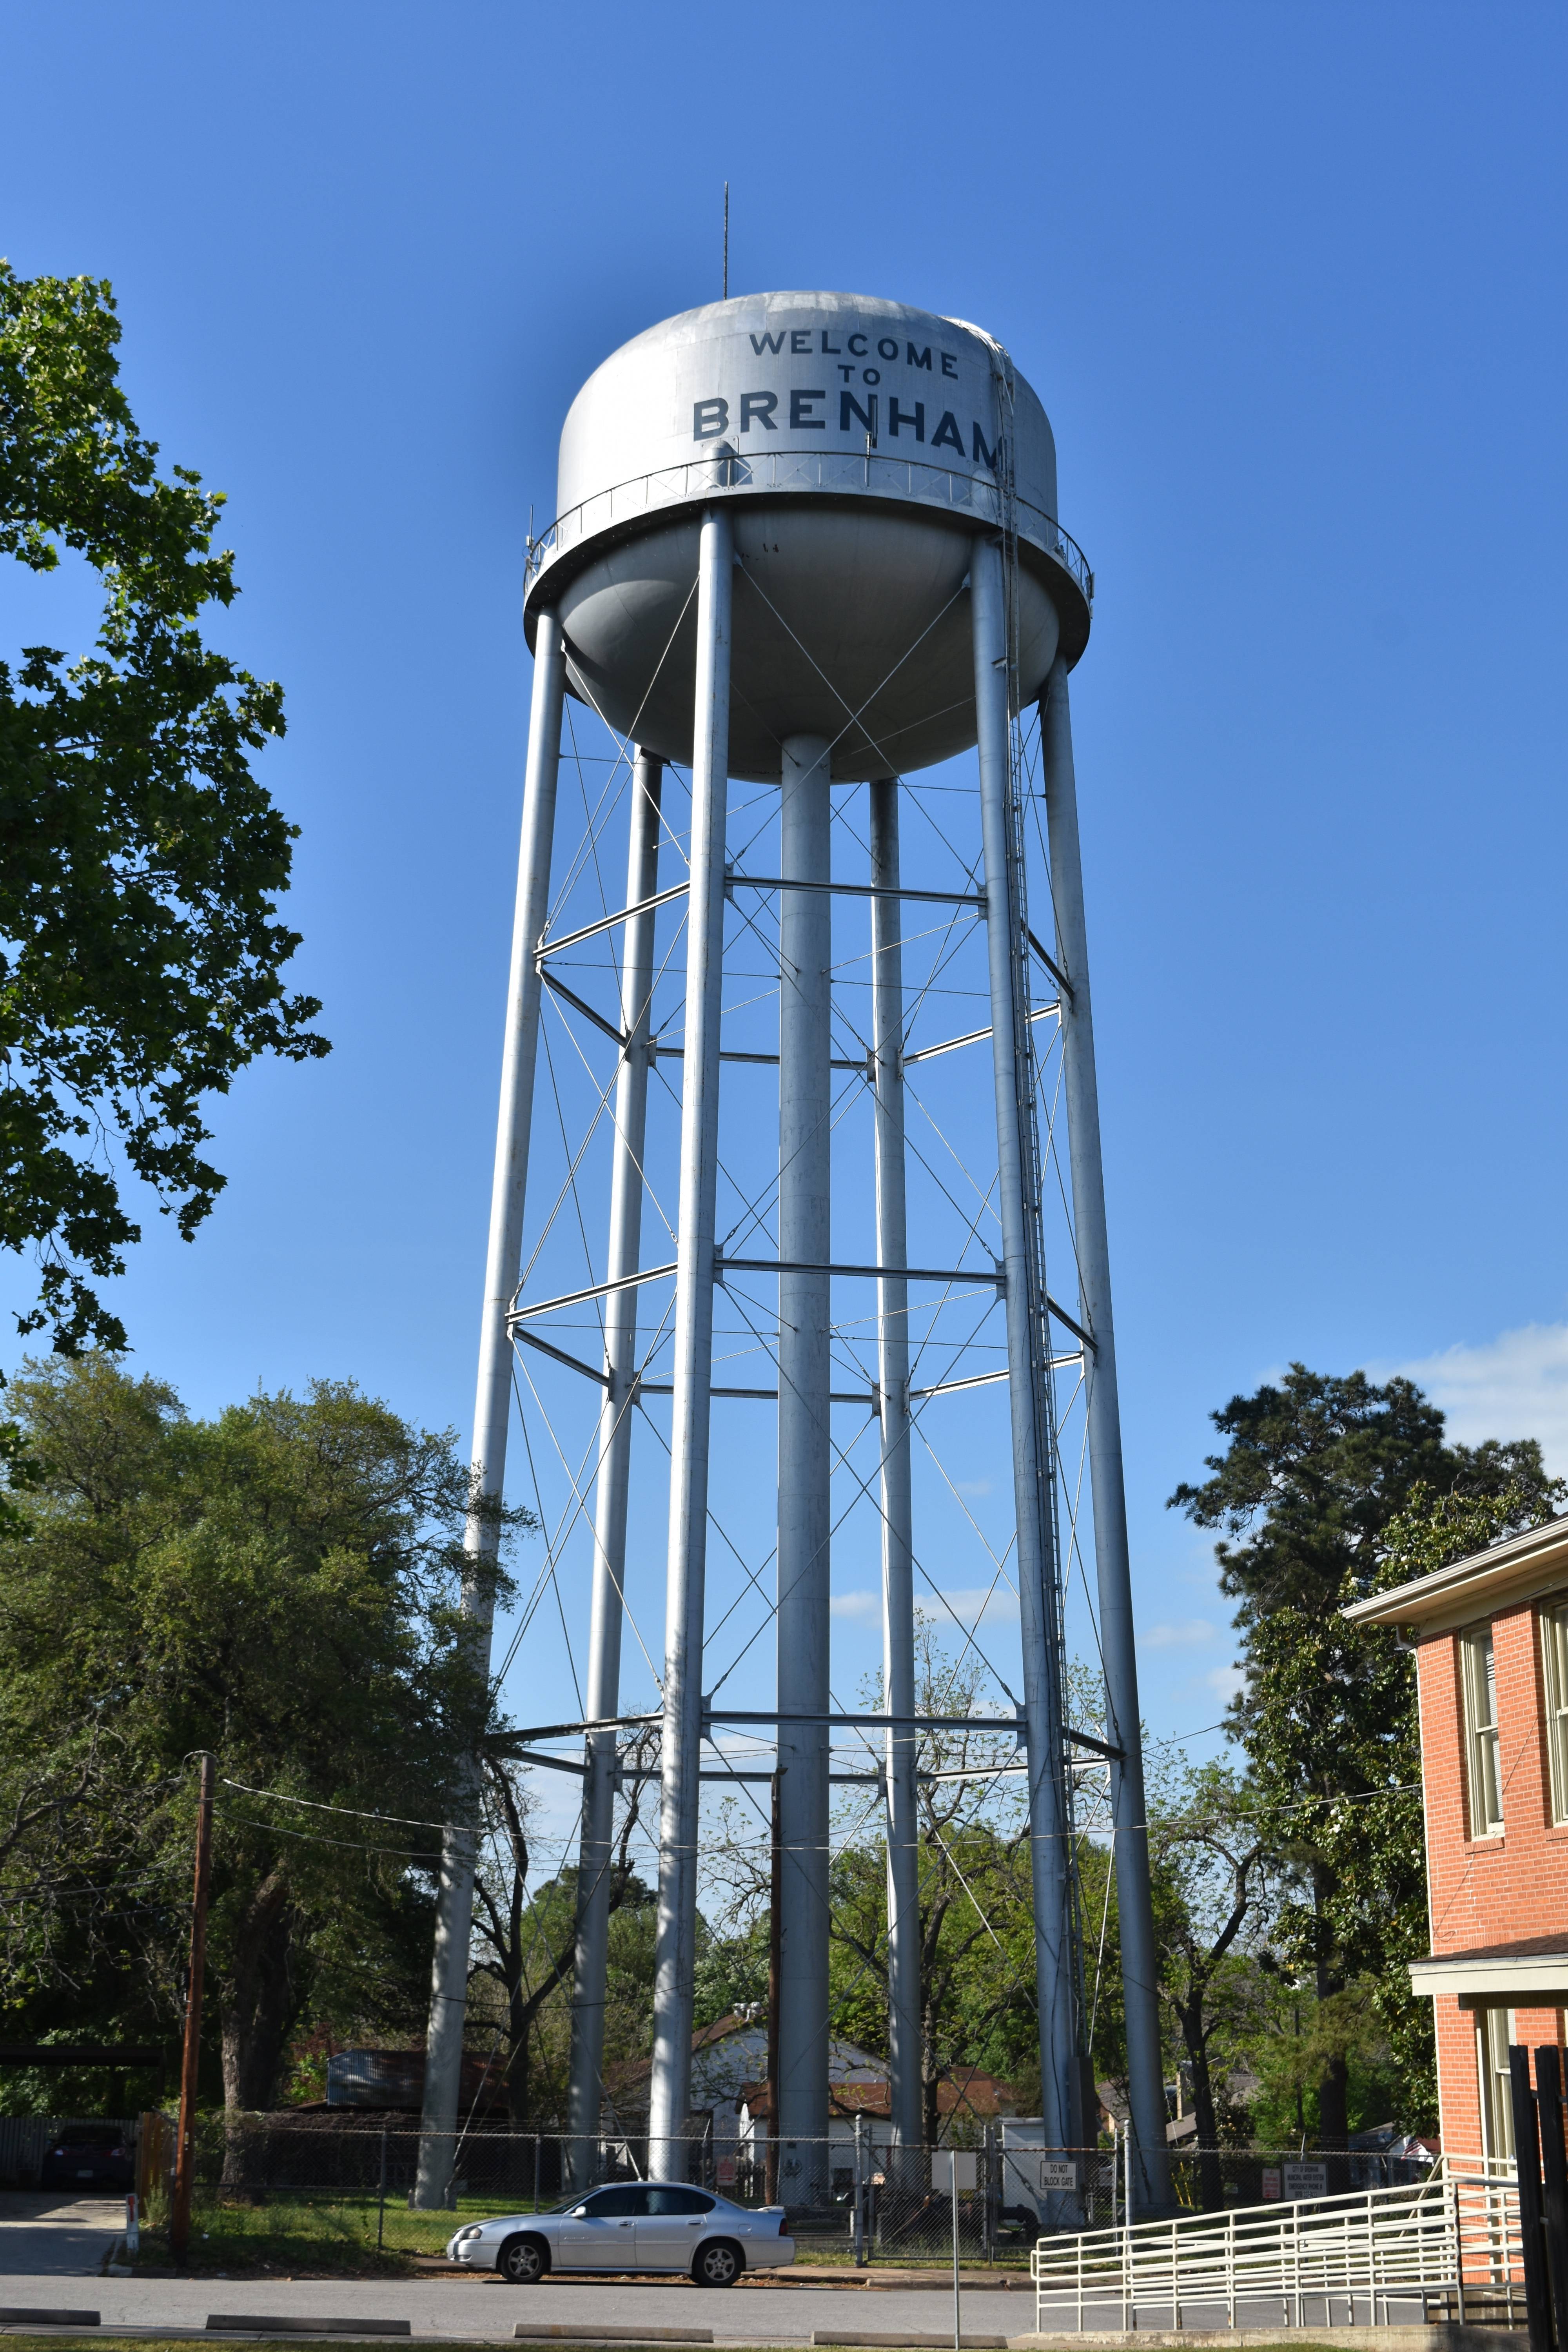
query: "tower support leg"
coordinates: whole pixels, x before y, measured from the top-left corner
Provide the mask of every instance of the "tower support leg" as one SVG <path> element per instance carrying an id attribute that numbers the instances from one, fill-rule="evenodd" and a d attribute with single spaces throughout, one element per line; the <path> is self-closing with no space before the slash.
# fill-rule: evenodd
<path id="1" fill-rule="evenodd" d="M 879 1390 L 883 1584 L 884 1705 L 891 1716 L 909 1717 L 916 1714 L 907 1280 L 889 1273 L 879 1283 Z M 913 2147 L 922 2139 L 917 1769 L 918 1738 L 911 1731 L 889 1729 L 886 1745 L 888 1846 L 888 1940 L 890 2126 L 895 2142 Z M 884 1269 L 907 1265 L 901 907 L 894 897 L 871 901 L 877 1259 Z M 871 881 L 876 888 L 896 892 L 900 884 L 899 784 L 890 777 L 873 780 L 868 787 Z"/>
<path id="2" fill-rule="evenodd" d="M 1132 2129 L 1131 2200 L 1134 2215 L 1163 2212 L 1172 2203 L 1157 1998 L 1158 1971 L 1152 1907 L 1127 1525 L 1090 997 L 1067 667 L 1058 656 L 1039 707 L 1058 956 L 1072 991 L 1061 1006 L 1064 1070 L 1081 1319 L 1095 1341 L 1086 1370 L 1088 1433 L 1101 1649 L 1104 1662 L 1108 1741 L 1122 1753 L 1110 1763 L 1112 1806 Z"/>
<path id="3" fill-rule="evenodd" d="M 648 2158 L 650 2175 L 680 2180 L 687 2176 L 697 1903 L 704 1598 L 710 1409 L 713 1271 L 717 1175 L 733 533 L 731 511 L 721 504 L 704 512 L 700 533 L 685 1033 L 672 1381 L 671 1468 L 661 1766 L 660 1842 Z"/>
<path id="4" fill-rule="evenodd" d="M 1059 1625 L 1059 1570 L 1055 1532 L 1049 1349 L 1039 1244 L 1032 1064 L 1027 1028 L 1027 947 L 1019 840 L 1013 823 L 1005 604 L 1002 549 L 996 541 L 976 541 L 970 575 L 998 1158 L 998 1202 L 1002 1229 L 1030 1827 L 1031 1865 L 1045 2145 L 1067 2147 L 1078 2143 L 1077 1974 L 1073 1945 Z"/>
<path id="5" fill-rule="evenodd" d="M 520 1272 L 541 992 L 536 948 L 547 918 L 564 681 L 563 644 L 558 618 L 546 612 L 538 624 L 477 1389 L 471 1472 L 475 1505 L 464 1533 L 468 1567 L 461 1603 L 468 1662 L 480 1683 L 489 1675 L 493 1593 L 511 1396 L 511 1344 L 508 1321 Z M 453 1823 L 444 1832 L 435 1931 L 431 2000 L 415 2206 L 437 2210 L 448 2202 L 453 2170 L 467 1994 L 480 1783 L 479 1759 L 474 1757 L 452 1799 Z"/>
<path id="6" fill-rule="evenodd" d="M 780 2193 L 786 2204 L 816 2203 L 827 2186 L 823 2160 L 828 2131 L 828 1732 L 826 1725 L 781 1722 L 778 1737 L 783 1850 L 777 2129 L 780 2141 Z M 829 1703 L 829 1277 L 824 1273 L 795 1271 L 779 1276 L 779 1325 L 777 1702 L 782 1714 L 826 1714 Z M 823 891 L 787 889 L 781 894 L 779 1259 L 825 1266 L 830 1250 L 830 898 Z M 783 743 L 780 874 L 785 881 L 826 882 L 831 875 L 829 754 L 826 739 L 799 734 Z"/>
<path id="7" fill-rule="evenodd" d="M 568 2098 L 568 2186 L 586 2189 L 595 2168 L 600 2116 L 612 1875 L 616 1734 L 603 1730 L 587 1735 L 577 1890 L 577 1932 L 573 1993 Z M 637 1288 L 611 1289 L 606 1300 L 604 1369 L 606 1381 L 600 1418 L 595 1523 L 595 1558 L 585 1702 L 590 1721 L 617 1714 L 637 1324 Z M 656 910 L 646 906 L 626 923 L 621 987 L 621 1029 L 626 1041 L 616 1083 L 606 1280 L 616 1284 L 637 1272 L 640 1244 Z M 626 905 L 638 907 L 657 893 L 663 761 L 639 750 L 633 768 Z"/>

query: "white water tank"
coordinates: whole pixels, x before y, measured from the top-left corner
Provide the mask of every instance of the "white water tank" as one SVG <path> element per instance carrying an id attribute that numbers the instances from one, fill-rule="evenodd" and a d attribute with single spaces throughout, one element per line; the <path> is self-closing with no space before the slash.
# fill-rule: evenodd
<path id="1" fill-rule="evenodd" d="M 976 328 L 886 300 L 837 293 L 787 292 L 742 297 L 687 312 L 647 331 L 605 360 L 575 397 L 561 436 L 557 520 L 531 551 L 526 611 L 531 645 L 542 607 L 560 611 L 572 690 L 623 734 L 682 764 L 691 756 L 700 513 L 718 499 L 733 503 L 738 575 L 733 602 L 730 772 L 744 779 L 778 780 L 782 739 L 801 732 L 826 737 L 837 782 L 918 770 L 975 741 L 967 572 L 978 533 L 1016 538 L 1014 694 L 1023 703 L 1039 692 L 1059 645 L 1072 662 L 1087 642 L 1091 580 L 1079 551 L 1058 523 L 1054 440 L 1042 404 L 998 344 Z"/>

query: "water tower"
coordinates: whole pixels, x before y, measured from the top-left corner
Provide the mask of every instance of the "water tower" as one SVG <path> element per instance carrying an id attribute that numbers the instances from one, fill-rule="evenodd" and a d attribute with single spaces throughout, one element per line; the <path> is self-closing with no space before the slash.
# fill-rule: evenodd
<path id="1" fill-rule="evenodd" d="M 781 1862 L 774 2132 L 782 2149 L 827 2139 L 833 1320 L 846 1285 L 873 1301 L 884 1696 L 877 1730 L 887 1847 L 891 2122 L 897 2137 L 921 2138 L 911 1299 L 972 1276 L 993 1288 L 1016 1512 L 1021 1686 L 1046 2142 L 1090 2143 L 1069 1838 L 1074 1750 L 1060 1632 L 1065 1556 L 1057 1499 L 1055 1381 L 1068 1360 L 1084 1395 L 1135 2146 L 1134 2200 L 1150 2210 L 1167 2199 L 1163 2100 L 1104 1203 L 1067 682 L 1089 635 L 1092 575 L 1058 520 L 1052 431 L 1038 398 L 983 331 L 894 302 L 828 292 L 761 294 L 708 305 L 652 327 L 588 379 L 561 436 L 557 521 L 530 548 L 525 629 L 535 661 L 517 902 L 474 1438 L 477 1492 L 503 1488 L 515 1347 L 526 1341 L 598 1385 L 570 2126 L 580 2176 L 597 2132 L 634 1404 L 668 1396 L 666 1600 L 658 1771 L 659 1871 L 649 2171 L 685 2177 L 704 1748 L 721 1718 L 704 1703 L 705 1574 L 714 1412 L 777 1396 L 775 1731 Z M 989 1022 L 954 1045 L 990 1045 L 995 1154 L 987 1179 L 999 1244 L 958 1266 L 911 1264 L 906 1219 L 906 1065 L 910 1049 L 902 958 L 911 905 L 962 909 L 983 950 Z M 614 1154 L 599 1276 L 568 1297 L 525 1304 L 519 1295 L 542 991 L 563 996 L 611 1047 Z M 625 901 L 601 921 L 563 933 L 549 923 L 564 698 L 590 706 L 631 748 Z M 866 923 L 868 1227 L 875 1245 L 850 1263 L 835 1254 L 835 1076 L 855 1059 L 834 1055 L 832 918 Z M 420 2201 L 438 2201 L 450 2172 L 473 1885 L 473 1839 L 448 1832 L 440 1889 Z M 776 1066 L 776 1234 L 731 1255 L 714 1225 L 727 1062 Z M 900 856 L 901 779 L 977 750 L 973 872 L 954 890 L 912 889 Z M 1041 975 L 1058 1024 L 1075 1263 L 1068 1306 L 1047 1288 L 1035 1037 Z M 723 1021 L 727 914 L 763 895 L 777 911 L 777 1050 L 733 1051 Z M 776 1286 L 776 1388 L 716 1388 L 714 1295 L 737 1271 Z M 674 1253 L 648 1265 L 642 1243 L 650 1069 L 679 1068 Z M 1032 922 L 1026 904 L 1020 719 L 1037 703 L 1052 911 Z M 758 874 L 726 846 L 731 782 L 776 792 L 776 872 Z M 589 934 L 614 935 L 616 1000 L 595 1006 L 556 960 Z M 662 796 L 669 768 L 690 770 L 690 825 L 682 871 L 659 865 Z M 549 1337 L 549 1312 L 588 1298 L 601 1319 L 602 1352 L 582 1362 Z M 655 927 L 679 923 L 680 1016 L 656 1022 Z M 668 1328 L 657 1381 L 637 1352 L 651 1284 L 668 1286 Z M 833 811 L 855 787 L 863 858 L 834 855 Z M 481 1561 L 496 1539 L 483 1513 L 468 1530 Z M 489 1642 L 479 1585 L 470 1606 L 474 1641 Z M 812 2158 L 784 2193 L 810 2201 Z"/>

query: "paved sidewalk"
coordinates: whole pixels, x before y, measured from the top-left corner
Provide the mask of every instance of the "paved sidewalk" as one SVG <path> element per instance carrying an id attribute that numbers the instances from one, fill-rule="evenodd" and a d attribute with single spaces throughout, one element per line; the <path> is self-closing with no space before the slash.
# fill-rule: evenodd
<path id="1" fill-rule="evenodd" d="M 97 2272 L 112 2242 L 125 2229 L 124 2198 L 85 2198 L 60 2191 L 0 2191 L 0 2273 L 8 2283 L 0 2301 L 14 2302 L 24 2299 L 11 2293 L 9 2282 L 14 2274 L 48 2279 Z"/>

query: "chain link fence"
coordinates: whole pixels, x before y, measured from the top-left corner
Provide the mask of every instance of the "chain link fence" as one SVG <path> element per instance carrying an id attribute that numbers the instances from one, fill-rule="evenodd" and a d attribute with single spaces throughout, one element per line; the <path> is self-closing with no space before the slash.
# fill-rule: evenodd
<path id="1" fill-rule="evenodd" d="M 647 2140 L 616 2135 L 584 2143 L 553 2132 L 521 2132 L 478 2126 L 457 2134 L 434 2169 L 451 2182 L 444 2208 L 420 2211 L 410 2203 L 419 2168 L 420 2131 L 411 2116 L 321 2113 L 202 2117 L 197 2137 L 196 2226 L 237 2255 L 268 2247 L 296 2262 L 312 2252 L 346 2262 L 367 2253 L 437 2258 L 461 2224 L 508 2211 L 525 2215 L 575 2202 L 607 2184 L 647 2177 Z M 1068 2151 L 1041 2146 L 1038 2125 L 1007 2119 L 976 2129 L 970 2146 L 895 2146 L 864 2120 L 825 2141 L 722 2140 L 706 2129 L 689 2143 L 689 2180 L 742 2206 L 784 2205 L 798 2263 L 923 2266 L 952 2262 L 955 2235 L 963 2264 L 1025 2269 L 1041 2235 L 1120 2226 L 1127 2215 L 1125 2145 Z M 1359 2152 L 1332 2155 L 1185 2147 L 1173 2151 L 1173 2187 L 1184 2208 L 1206 2210 L 1330 2195 L 1424 2178 L 1426 2166 Z"/>

